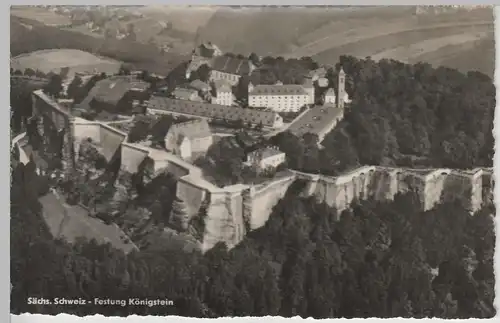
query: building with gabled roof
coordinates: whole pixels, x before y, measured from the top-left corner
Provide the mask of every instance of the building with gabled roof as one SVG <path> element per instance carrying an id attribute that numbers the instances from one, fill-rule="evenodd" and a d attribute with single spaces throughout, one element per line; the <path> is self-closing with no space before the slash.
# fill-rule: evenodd
<path id="1" fill-rule="evenodd" d="M 204 155 L 213 142 L 213 137 L 208 122 L 204 119 L 197 119 L 172 125 L 169 130 L 165 138 L 165 148 L 184 159 L 189 159 L 194 155 Z"/>
<path id="2" fill-rule="evenodd" d="M 198 79 L 196 79 L 189 83 L 189 88 L 193 89 L 200 92 L 209 92 L 211 89 L 210 85 Z"/>
<path id="3" fill-rule="evenodd" d="M 246 124 L 261 125 L 265 127 L 275 128 L 279 128 L 283 126 L 283 120 L 278 113 L 270 111 L 260 111 L 260 110 L 213 104 L 202 102 L 196 102 L 179 100 L 158 96 L 152 96 L 146 105 L 150 113 L 164 113 L 168 114 L 177 113 L 188 115 L 196 116 L 213 120 L 241 121 Z"/>
<path id="4" fill-rule="evenodd" d="M 285 162 L 286 158 L 286 154 L 275 147 L 263 147 L 265 148 L 260 148 L 251 152 L 247 156 L 247 160 L 245 164 L 256 167 L 260 171 L 268 169 L 273 169 Z"/>
<path id="5" fill-rule="evenodd" d="M 98 81 L 90 91 L 87 96 L 77 107 L 86 110 L 93 107 L 102 108 L 106 110 L 119 112 L 125 110 L 130 110 L 132 107 L 132 102 L 134 98 L 146 98 L 146 93 L 151 84 L 137 79 L 131 76 L 114 76 Z"/>
<path id="6" fill-rule="evenodd" d="M 239 80 L 242 76 L 246 76 L 251 74 L 255 68 L 253 64 L 250 60 L 228 56 L 217 56 L 212 59 L 210 66 L 211 66 L 210 79 L 211 81 L 220 80 L 225 80 L 229 82 L 233 86 L 238 84 Z"/>
<path id="7" fill-rule="evenodd" d="M 311 82 L 308 82 L 303 85 L 295 84 L 288 84 L 284 85 L 280 83 L 272 85 L 254 85 L 249 82 L 248 91 L 248 103 L 250 107 L 265 107 L 277 112 L 298 112 L 303 106 L 314 103 L 314 87 Z"/>
<path id="8" fill-rule="evenodd" d="M 201 97 L 198 95 L 198 91 L 194 89 L 189 89 L 181 87 L 176 87 L 172 93 L 172 97 L 176 98 L 174 99 L 193 101 L 202 101 Z"/>

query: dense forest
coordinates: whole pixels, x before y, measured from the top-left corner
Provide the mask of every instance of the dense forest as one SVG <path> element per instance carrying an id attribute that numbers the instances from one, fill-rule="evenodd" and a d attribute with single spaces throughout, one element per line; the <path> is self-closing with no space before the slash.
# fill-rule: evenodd
<path id="1" fill-rule="evenodd" d="M 14 168 L 11 187 L 11 308 L 13 313 L 34 312 L 49 314 L 64 312 L 79 315 L 98 313 L 121 316 L 133 314 L 146 315 L 180 315 L 201 317 L 282 315 L 322 318 L 329 317 L 423 317 L 434 316 L 450 318 L 491 317 L 495 314 L 493 258 L 495 238 L 493 220 L 494 206 L 486 206 L 474 216 L 470 216 L 458 200 L 441 205 L 425 213 L 417 212 L 416 199 L 410 194 L 397 196 L 394 202 L 383 203 L 372 201 L 356 202 L 339 216 L 335 210 L 312 199 L 299 199 L 297 195 L 303 184 L 296 182 L 274 209 L 265 227 L 250 233 L 240 245 L 229 251 L 222 243 L 204 255 L 163 248 L 126 255 L 110 246 L 83 241 L 71 245 L 51 237 L 40 214 L 41 208 L 36 196 L 44 192 L 32 164 Z M 67 297 L 127 299 L 131 297 L 150 298 L 164 298 L 174 301 L 174 305 L 162 307 L 132 306 L 58 306 L 26 305 L 27 297 L 58 297 L 62 295 Z"/>
<path id="2" fill-rule="evenodd" d="M 316 144 L 317 139 L 310 135 L 305 138 L 298 138 L 289 132 L 280 134 L 271 140 L 290 156 L 289 162 L 291 167 L 312 172 L 334 175 L 360 164 L 379 165 L 395 165 L 407 167 L 434 167 L 471 168 L 481 166 L 492 166 L 494 140 L 492 132 L 495 104 L 495 88 L 491 79 L 487 76 L 478 72 L 471 72 L 464 74 L 456 70 L 443 67 L 435 68 L 426 63 L 406 64 L 397 61 L 384 59 L 378 62 L 368 59 L 359 59 L 349 56 L 343 56 L 335 69 L 331 69 L 327 76 L 331 84 L 337 89 L 337 70 L 342 66 L 347 75 L 346 89 L 353 101 L 347 107 L 344 120 L 320 143 L 326 149 L 319 149 Z"/>

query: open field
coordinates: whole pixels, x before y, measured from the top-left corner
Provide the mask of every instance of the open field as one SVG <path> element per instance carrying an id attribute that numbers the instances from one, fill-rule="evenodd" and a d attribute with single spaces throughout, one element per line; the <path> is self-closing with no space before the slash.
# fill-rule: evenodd
<path id="1" fill-rule="evenodd" d="M 61 68 L 68 67 L 70 68 L 70 72 L 82 72 L 86 71 L 91 72 L 95 70 L 99 72 L 104 72 L 108 74 L 115 74 L 119 69 L 122 63 L 118 61 L 107 58 L 99 57 L 90 53 L 78 50 L 70 49 L 56 49 L 52 50 L 41 50 L 26 54 L 19 55 L 11 59 L 11 67 L 23 71 L 27 68 L 30 68 L 34 70 L 39 70 L 45 73 L 52 72 L 59 72 Z"/>
<path id="2" fill-rule="evenodd" d="M 106 27 L 123 29 L 130 23 L 134 24 L 138 42 L 145 44 L 167 45 L 171 48 L 169 54 L 187 55 L 198 42 L 210 41 L 218 45 L 222 50 L 247 55 L 254 52 L 260 55 L 270 55 L 288 57 L 310 56 L 323 64 L 336 64 L 340 55 L 351 55 L 359 57 L 370 56 L 376 58 L 386 57 L 410 62 L 422 60 L 435 65 L 442 64 L 465 71 L 470 69 L 488 71 L 489 76 L 494 73 L 485 66 L 492 66 L 494 59 L 491 50 L 479 52 L 475 43 L 484 39 L 487 43 L 493 40 L 493 10 L 489 8 L 476 9 L 471 11 L 456 11 L 439 14 L 416 14 L 415 6 L 317 7 L 300 8 L 288 7 L 243 8 L 187 6 L 169 6 L 153 5 L 133 9 L 143 15 L 126 21 L 110 21 Z M 466 56 L 472 58 L 481 54 L 484 59 L 467 62 Z M 164 29 L 167 22 L 172 24 L 170 29 Z M 454 53 L 450 52 L 450 47 L 459 52 Z"/>
<path id="3" fill-rule="evenodd" d="M 10 10 L 11 15 L 17 17 L 35 20 L 46 25 L 53 26 L 63 26 L 67 25 L 71 23 L 69 17 L 64 16 L 42 8 L 23 6 L 12 6 Z"/>
<path id="4" fill-rule="evenodd" d="M 137 70 L 144 70 L 161 75 L 167 75 L 171 70 L 182 62 L 185 58 L 184 56 L 168 53 L 163 53 L 155 46 L 128 40 L 107 40 L 90 36 L 80 33 L 61 29 L 44 25 L 36 21 L 11 16 L 10 27 L 10 51 L 12 56 L 16 56 L 22 54 L 47 49 L 57 49 L 62 48 L 79 50 L 92 53 L 99 56 L 112 58 L 117 61 L 121 61 L 132 64 Z"/>
<path id="5" fill-rule="evenodd" d="M 200 27 L 204 27 L 216 12 L 218 8 L 209 6 L 202 7 L 202 6 L 193 7 L 183 6 L 172 6 L 150 5 L 151 6 L 146 6 L 137 10 L 147 17 L 159 21 L 170 21 L 172 24 L 174 29 L 188 33 L 195 34 Z"/>

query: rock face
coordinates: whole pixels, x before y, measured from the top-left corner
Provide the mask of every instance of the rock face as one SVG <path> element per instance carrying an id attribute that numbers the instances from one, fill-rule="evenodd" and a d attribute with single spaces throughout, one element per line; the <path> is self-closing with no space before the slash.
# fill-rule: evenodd
<path id="1" fill-rule="evenodd" d="M 317 200 L 335 208 L 340 212 L 348 207 L 353 201 L 371 198 L 378 200 L 392 200 L 397 193 L 414 192 L 419 196 L 420 206 L 423 211 L 431 210 L 436 204 L 461 196 L 472 214 L 482 206 L 484 194 L 492 191 L 491 171 L 486 169 L 476 169 L 468 171 L 444 169 L 411 169 L 389 168 L 374 166 L 363 166 L 351 172 L 335 177 L 293 172 L 289 175 L 256 186 L 236 185 L 232 187 L 223 188 L 216 192 L 199 187 L 191 183 L 178 185 L 178 194 L 191 197 L 188 208 L 191 214 L 196 214 L 205 197 L 210 196 L 210 203 L 205 220 L 205 232 L 203 236 L 203 251 L 209 250 L 218 242 L 225 242 L 230 248 L 240 242 L 248 232 L 264 226 L 273 208 L 284 195 L 295 180 L 300 179 L 306 183 L 301 193 L 302 196 L 314 196 Z M 487 183 L 483 182 L 486 177 Z"/>

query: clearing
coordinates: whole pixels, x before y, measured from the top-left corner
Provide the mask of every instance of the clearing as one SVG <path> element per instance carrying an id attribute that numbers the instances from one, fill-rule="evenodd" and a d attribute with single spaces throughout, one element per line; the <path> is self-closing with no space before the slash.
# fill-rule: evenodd
<path id="1" fill-rule="evenodd" d="M 60 69 L 66 67 L 70 68 L 70 74 L 77 72 L 92 72 L 95 70 L 98 72 L 104 72 L 108 74 L 114 74 L 118 72 L 121 65 L 121 62 L 107 58 L 100 57 L 84 51 L 72 49 L 52 49 L 50 50 L 41 50 L 26 54 L 19 55 L 11 59 L 11 67 L 23 71 L 27 68 L 35 70 L 39 70 L 45 73 L 52 72 L 59 73 Z"/>
<path id="2" fill-rule="evenodd" d="M 135 249 L 133 243 L 125 243 L 121 237 L 125 234 L 114 224 L 107 225 L 97 218 L 90 217 L 85 209 L 79 206 L 66 206 L 67 212 L 66 217 L 64 210 L 65 208 L 52 192 L 40 198 L 40 202 L 43 206 L 43 217 L 51 233 L 55 237 L 64 237 L 67 241 L 71 243 L 75 242 L 77 238 L 85 238 L 89 240 L 94 239 L 99 243 L 111 243 L 115 248 L 120 249 L 127 253 Z"/>

